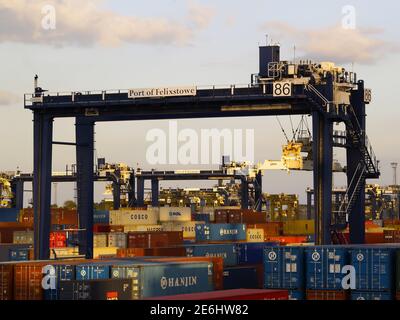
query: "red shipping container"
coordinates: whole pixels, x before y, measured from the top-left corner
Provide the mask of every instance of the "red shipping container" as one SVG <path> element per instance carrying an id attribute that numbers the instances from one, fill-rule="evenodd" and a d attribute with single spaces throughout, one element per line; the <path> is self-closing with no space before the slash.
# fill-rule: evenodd
<path id="1" fill-rule="evenodd" d="M 13 273 L 14 265 L 10 263 L 6 264 L 0 264 L 0 300 L 13 300 Z"/>
<path id="2" fill-rule="evenodd" d="M 219 224 L 223 224 L 228 223 L 228 210 L 224 210 L 218 209 L 220 210 L 215 210 L 215 223 Z"/>
<path id="3" fill-rule="evenodd" d="M 253 289 L 235 289 L 233 290 L 224 290 L 208 292 L 168 296 L 149 298 L 144 300 L 211 300 L 233 300 L 237 301 L 244 300 L 288 300 L 288 290 L 275 290 Z"/>
<path id="4" fill-rule="evenodd" d="M 66 233 L 64 232 L 51 232 L 50 235 L 50 248 L 61 248 L 66 247 Z"/>
<path id="5" fill-rule="evenodd" d="M 183 244 L 183 231 L 151 231 L 147 232 L 128 232 L 128 248 L 148 248 L 165 247 L 181 245 Z"/>
<path id="6" fill-rule="evenodd" d="M 94 224 L 93 227 L 93 232 L 96 233 L 107 233 L 111 232 L 111 226 L 106 224 Z"/>
<path id="7" fill-rule="evenodd" d="M 264 213 L 251 210 L 234 210 L 230 209 L 228 215 L 228 223 L 235 224 L 242 224 L 240 223 L 248 224 L 257 224 L 262 223 L 260 224 L 266 223 L 266 214 Z"/>
<path id="8" fill-rule="evenodd" d="M 123 248 L 117 249 L 117 257 L 125 258 L 140 257 L 146 256 L 151 257 L 182 257 L 186 256 L 186 249 L 183 247 L 161 247 L 157 248 Z"/>
<path id="9" fill-rule="evenodd" d="M 307 290 L 306 293 L 306 299 L 309 300 L 348 300 L 349 296 L 348 292 L 341 290 L 336 291 L 322 290 Z"/>

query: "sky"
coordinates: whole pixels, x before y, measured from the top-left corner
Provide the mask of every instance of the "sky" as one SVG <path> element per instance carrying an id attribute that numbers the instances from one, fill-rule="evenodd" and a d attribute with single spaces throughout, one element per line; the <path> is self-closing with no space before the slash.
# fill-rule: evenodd
<path id="1" fill-rule="evenodd" d="M 250 74 L 258 72 L 258 46 L 265 44 L 267 34 L 269 41 L 280 44 L 282 59 L 293 60 L 295 46 L 297 59 L 312 59 L 316 61 L 331 61 L 355 71 L 373 93 L 373 102 L 367 106 L 367 133 L 381 164 L 382 178 L 370 183 L 391 184 L 393 173 L 389 163 L 400 162 L 399 122 L 400 116 L 395 93 L 400 64 L 399 55 L 400 22 L 397 15 L 400 5 L 395 1 L 316 1 L 312 0 L 281 2 L 262 0 L 237 1 L 233 0 L 196 1 L 152 0 L 147 1 L 119 0 L 60 1 L 0 0 L 0 170 L 20 170 L 30 172 L 33 166 L 32 112 L 23 108 L 23 94 L 33 92 L 33 75 L 38 74 L 40 86 L 52 92 L 177 86 L 247 84 L 250 80 Z M 135 167 L 165 169 L 217 168 L 218 165 L 198 166 L 150 165 L 146 159 L 146 151 L 151 143 L 146 140 L 146 134 L 155 127 L 168 131 L 168 121 L 100 123 L 96 125 L 96 154 L 110 162 L 123 162 Z M 253 129 L 255 137 L 255 161 L 279 160 L 284 138 L 275 117 L 192 120 L 178 120 L 178 129 L 190 128 L 200 133 L 201 129 Z M 312 174 L 308 172 L 264 172 L 264 193 L 296 193 L 304 203 L 306 187 L 312 187 Z M 67 164 L 75 163 L 75 152 L 71 147 L 54 146 L 53 171 L 62 171 Z M 54 124 L 54 140 L 74 141 L 74 119 L 57 119 Z M 59 204 L 73 197 L 73 184 L 58 185 L 57 200 Z M 345 186 L 345 174 L 335 174 L 334 181 L 337 186 Z M 96 185 L 96 200 L 101 199 L 104 185 Z M 282 117 L 281 122 L 287 131 L 291 131 L 289 118 Z M 334 150 L 335 157 L 341 161 L 345 160 L 343 150 Z M 181 182 L 180 187 L 210 185 Z M 348 20 L 350 11 L 356 18 Z M 342 28 L 349 23 L 355 28 Z M 162 187 L 178 185 L 162 183 Z M 48 18 L 55 16 L 55 24 Z M 293 117 L 295 124 L 300 119 Z"/>

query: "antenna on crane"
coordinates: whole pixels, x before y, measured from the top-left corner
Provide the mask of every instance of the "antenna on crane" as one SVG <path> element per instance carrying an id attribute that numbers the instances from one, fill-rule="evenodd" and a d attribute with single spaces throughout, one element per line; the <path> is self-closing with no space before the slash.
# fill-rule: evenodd
<path id="1" fill-rule="evenodd" d="M 397 184 L 397 169 L 398 163 L 394 162 L 392 162 L 391 165 L 393 169 L 393 185 L 396 186 Z"/>

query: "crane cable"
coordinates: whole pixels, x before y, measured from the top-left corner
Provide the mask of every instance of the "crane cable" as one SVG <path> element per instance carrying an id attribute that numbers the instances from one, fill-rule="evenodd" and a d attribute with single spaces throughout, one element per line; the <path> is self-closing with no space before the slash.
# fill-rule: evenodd
<path id="1" fill-rule="evenodd" d="M 282 131 L 287 142 L 288 143 L 290 142 L 284 129 L 277 115 L 276 118 L 279 124 Z"/>

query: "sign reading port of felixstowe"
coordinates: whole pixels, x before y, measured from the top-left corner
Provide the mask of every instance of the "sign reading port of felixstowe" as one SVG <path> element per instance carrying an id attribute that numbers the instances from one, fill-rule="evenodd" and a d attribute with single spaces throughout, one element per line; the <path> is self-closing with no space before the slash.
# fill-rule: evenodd
<path id="1" fill-rule="evenodd" d="M 173 87 L 153 88 L 131 89 L 129 89 L 128 94 L 128 98 L 139 98 L 162 97 L 185 96 L 195 96 L 197 93 L 197 88 L 194 86 L 187 86 L 183 87 Z"/>

